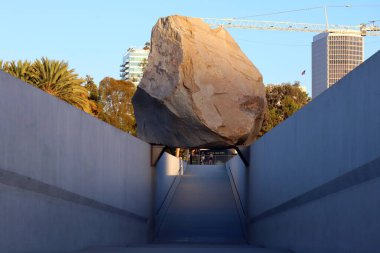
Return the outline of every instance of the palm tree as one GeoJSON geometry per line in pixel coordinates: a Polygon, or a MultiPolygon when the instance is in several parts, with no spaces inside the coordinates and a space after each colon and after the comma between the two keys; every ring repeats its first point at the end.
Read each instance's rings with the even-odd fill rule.
{"type": "Polygon", "coordinates": [[[31,84],[30,69],[31,71],[31,64],[30,62],[25,60],[25,61],[18,60],[17,62],[13,61],[2,63],[2,60],[0,63],[0,69],[1,69],[5,72],[26,82],[31,84]]]}
{"type": "Polygon", "coordinates": [[[37,60],[32,64],[31,75],[31,79],[33,84],[37,87],[52,95],[53,95],[65,101],[86,112],[91,114],[91,106],[88,99],[88,92],[86,88],[81,85],[85,81],[77,76],[73,69],[69,69],[67,63],[62,61],[50,60],[46,58],[42,58],[41,60],[37,60]]]}

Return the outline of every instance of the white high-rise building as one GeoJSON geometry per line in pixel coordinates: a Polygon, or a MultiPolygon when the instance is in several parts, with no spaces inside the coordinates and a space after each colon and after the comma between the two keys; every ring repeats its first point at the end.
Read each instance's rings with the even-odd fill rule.
{"type": "Polygon", "coordinates": [[[363,38],[361,35],[334,33],[322,33],[314,36],[312,46],[312,98],[314,98],[325,90],[330,87],[347,74],[364,61],[364,47],[363,38]]]}
{"type": "Polygon", "coordinates": [[[150,48],[147,44],[144,48],[129,48],[123,58],[123,62],[121,66],[120,75],[121,79],[130,81],[136,85],[137,86],[141,80],[143,75],[144,70],[147,63],[150,48]]]}

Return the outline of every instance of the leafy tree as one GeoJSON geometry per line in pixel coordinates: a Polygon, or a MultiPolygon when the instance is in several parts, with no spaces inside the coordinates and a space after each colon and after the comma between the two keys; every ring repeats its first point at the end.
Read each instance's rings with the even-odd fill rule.
{"type": "Polygon", "coordinates": [[[88,93],[89,99],[94,101],[98,101],[99,97],[99,93],[98,88],[94,81],[93,77],[89,76],[91,75],[86,75],[84,87],[87,89],[88,93]]]}
{"type": "Polygon", "coordinates": [[[106,77],[100,82],[99,87],[99,101],[102,108],[102,113],[99,118],[112,125],[118,128],[131,134],[136,135],[136,123],[133,110],[132,102],[132,98],[136,90],[135,85],[131,82],[123,80],[116,80],[110,77],[106,77]]]}
{"type": "Polygon", "coordinates": [[[137,77],[133,76],[131,79],[132,82],[137,82],[138,81],[137,77]]]}
{"type": "Polygon", "coordinates": [[[100,102],[99,101],[99,90],[97,86],[94,81],[93,77],[89,76],[91,75],[86,75],[84,86],[86,89],[88,93],[88,97],[91,109],[91,114],[99,118],[101,115],[103,111],[103,108],[100,102]]]}
{"type": "MultiPolygon", "coordinates": [[[[143,74],[144,73],[147,65],[148,64],[148,60],[145,58],[143,58],[139,65],[142,69],[143,74]]],[[[150,50],[151,46],[150,42],[146,42],[143,48],[145,50],[150,50]]]]}
{"type": "Polygon", "coordinates": [[[150,42],[146,42],[143,48],[145,50],[149,50],[151,46],[150,42]]]}
{"type": "Polygon", "coordinates": [[[292,115],[310,101],[310,98],[306,92],[301,89],[299,82],[295,82],[294,84],[286,83],[279,85],[267,85],[266,88],[267,108],[264,114],[264,119],[261,131],[260,130],[259,136],[262,136],[283,121],[292,115]]]}
{"type": "Polygon", "coordinates": [[[148,64],[148,60],[145,58],[143,58],[141,62],[139,64],[142,69],[143,74],[144,73],[147,65],[148,64]]]}
{"type": "Polygon", "coordinates": [[[16,61],[4,62],[0,59],[0,69],[30,84],[39,88],[52,95],[57,97],[114,126],[132,134],[136,136],[136,123],[133,111],[131,100],[136,89],[135,85],[129,81],[117,80],[107,77],[102,80],[98,88],[91,76],[87,75],[85,79],[80,79],[73,69],[69,69],[68,64],[62,61],[50,60],[46,58],[41,58],[41,60],[36,60],[32,63],[28,61],[16,61]]]}

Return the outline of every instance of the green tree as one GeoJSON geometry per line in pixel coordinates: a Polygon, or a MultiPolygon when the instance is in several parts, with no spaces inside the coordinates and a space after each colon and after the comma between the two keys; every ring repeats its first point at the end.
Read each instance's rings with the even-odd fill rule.
{"type": "Polygon", "coordinates": [[[144,73],[147,65],[148,64],[148,60],[145,58],[143,58],[141,62],[139,64],[142,69],[143,74],[144,73]]]}
{"type": "Polygon", "coordinates": [[[146,42],[143,48],[145,50],[149,50],[151,46],[150,42],[146,42]]]}
{"type": "Polygon", "coordinates": [[[308,95],[305,91],[301,89],[299,82],[295,82],[294,84],[286,83],[279,85],[267,85],[266,88],[267,108],[264,114],[264,119],[261,130],[258,136],[262,136],[283,121],[292,115],[300,109],[310,101],[310,97],[308,95]]]}
{"type": "Polygon", "coordinates": [[[93,77],[89,76],[91,75],[86,75],[84,86],[87,90],[88,93],[88,97],[91,109],[91,114],[99,118],[103,119],[103,107],[99,100],[99,91],[98,87],[95,83],[93,77]]]}
{"type": "Polygon", "coordinates": [[[91,114],[91,108],[88,97],[88,93],[86,88],[81,85],[85,81],[77,76],[74,70],[69,68],[67,63],[62,61],[50,60],[46,58],[42,58],[41,60],[37,60],[33,63],[31,71],[31,78],[33,85],[45,91],[46,92],[63,100],[86,112],[91,114]]]}
{"type": "Polygon", "coordinates": [[[123,80],[116,80],[110,77],[106,77],[100,82],[99,87],[99,101],[102,107],[102,113],[99,118],[112,125],[124,131],[128,132],[133,135],[136,135],[136,123],[133,110],[132,102],[132,98],[136,90],[135,85],[131,82],[123,80]]]}
{"type": "Polygon", "coordinates": [[[81,85],[84,80],[78,77],[74,70],[68,68],[68,64],[62,61],[50,60],[47,58],[41,58],[41,60],[35,60],[32,64],[28,61],[12,61],[1,63],[0,68],[7,73],[43,90],[44,91],[63,100],[84,111],[91,114],[91,109],[86,88],[81,85]]]}
{"type": "Polygon", "coordinates": [[[99,98],[99,93],[98,88],[94,81],[93,77],[89,76],[91,75],[86,75],[84,87],[87,89],[88,93],[89,99],[97,102],[99,98]]]}
{"type": "Polygon", "coordinates": [[[32,64],[28,61],[22,61],[20,60],[16,62],[14,61],[6,62],[3,64],[2,60],[0,64],[0,69],[1,69],[11,75],[20,79],[25,82],[32,84],[31,75],[31,70],[32,64]]]}

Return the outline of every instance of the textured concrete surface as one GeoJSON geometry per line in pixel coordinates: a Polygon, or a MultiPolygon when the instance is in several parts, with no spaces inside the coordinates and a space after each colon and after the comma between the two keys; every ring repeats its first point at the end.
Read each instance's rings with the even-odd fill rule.
{"type": "Polygon", "coordinates": [[[198,165],[188,165],[186,170],[178,186],[161,227],[158,237],[155,241],[164,242],[208,242],[239,243],[245,243],[242,227],[241,228],[239,217],[230,182],[224,165],[208,165],[204,166],[198,165]]]}
{"type": "Polygon", "coordinates": [[[141,243],[149,241],[149,222],[152,218],[153,208],[153,170],[150,165],[150,145],[143,142],[101,121],[46,93],[0,71],[0,147],[0,231],[0,252],[65,252],[96,245],[101,246],[121,246],[131,243],[141,243]]]}
{"type": "Polygon", "coordinates": [[[317,253],[322,252],[378,252],[380,245],[378,238],[380,231],[380,202],[378,197],[380,188],[377,170],[380,166],[370,162],[380,158],[380,51],[354,70],[294,115],[282,123],[251,146],[251,163],[249,173],[249,212],[251,220],[251,241],[264,246],[290,249],[295,252],[317,253]],[[365,169],[368,167],[374,168],[374,170],[365,169]]]}

